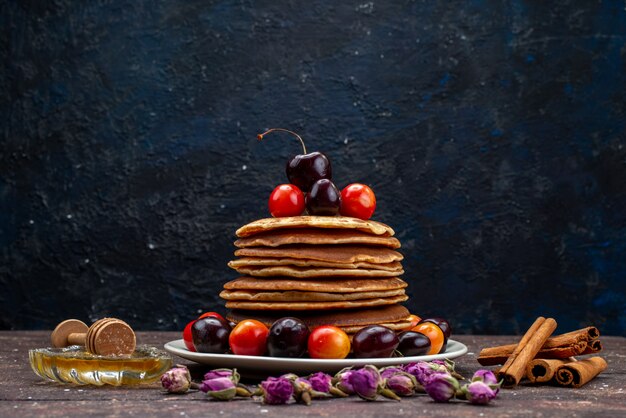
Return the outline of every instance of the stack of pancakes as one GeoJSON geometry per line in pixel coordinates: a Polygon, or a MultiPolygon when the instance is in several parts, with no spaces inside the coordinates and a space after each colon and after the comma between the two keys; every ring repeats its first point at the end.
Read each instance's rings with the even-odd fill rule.
{"type": "Polygon", "coordinates": [[[225,284],[220,296],[226,300],[226,307],[232,310],[227,317],[235,322],[248,318],[257,319],[269,325],[282,316],[296,316],[312,327],[320,325],[336,325],[350,334],[367,325],[380,324],[397,330],[405,328],[410,324],[409,311],[398,303],[408,300],[405,291],[407,283],[397,277],[404,273],[400,262],[404,257],[396,250],[401,244],[395,237],[393,229],[381,223],[346,217],[299,216],[258,220],[237,229],[236,253],[237,258],[228,265],[244,276],[225,284]]]}

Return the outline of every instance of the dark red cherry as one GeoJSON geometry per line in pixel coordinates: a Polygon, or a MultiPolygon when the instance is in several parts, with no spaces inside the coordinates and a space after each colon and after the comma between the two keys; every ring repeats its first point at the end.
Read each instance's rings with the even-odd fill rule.
{"type": "Polygon", "coordinates": [[[193,344],[197,352],[206,353],[227,353],[229,346],[229,335],[231,331],[231,327],[225,319],[214,317],[207,317],[196,320],[191,327],[191,331],[193,344]]]}
{"type": "Polygon", "coordinates": [[[322,179],[315,182],[311,188],[311,191],[306,195],[305,204],[309,215],[320,216],[333,216],[338,214],[341,203],[341,194],[335,185],[329,179],[322,179]]]}
{"type": "Polygon", "coordinates": [[[430,351],[431,345],[430,339],[426,336],[420,333],[411,331],[407,331],[399,334],[399,343],[397,349],[404,357],[426,355],[430,351]]]}
{"type": "Polygon", "coordinates": [[[305,193],[311,190],[312,185],[318,180],[323,179],[331,179],[332,174],[330,161],[324,154],[317,152],[307,153],[304,142],[300,136],[292,131],[280,128],[273,128],[257,136],[259,140],[269,133],[275,131],[280,131],[289,133],[295,136],[301,143],[303,150],[303,154],[299,154],[287,161],[286,173],[290,183],[295,185],[305,193]]]}
{"type": "Polygon", "coordinates": [[[360,329],[354,336],[352,342],[353,355],[357,358],[382,358],[391,357],[399,342],[398,337],[394,331],[386,327],[378,325],[373,325],[360,329]]]}
{"type": "Polygon", "coordinates": [[[286,173],[290,183],[294,184],[301,188],[305,192],[310,190],[312,186],[317,180],[324,179],[331,179],[331,167],[330,162],[326,156],[319,152],[314,152],[302,155],[297,155],[287,162],[286,173]]]}
{"type": "Polygon", "coordinates": [[[307,351],[307,344],[310,332],[306,324],[299,319],[291,317],[287,317],[276,320],[270,328],[267,340],[267,348],[269,356],[274,357],[286,357],[297,358],[302,356],[307,351]]]}

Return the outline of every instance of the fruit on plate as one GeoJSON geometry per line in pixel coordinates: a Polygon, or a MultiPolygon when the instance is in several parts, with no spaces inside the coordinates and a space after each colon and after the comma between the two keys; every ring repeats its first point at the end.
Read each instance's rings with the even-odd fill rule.
{"type": "Polygon", "coordinates": [[[436,317],[432,318],[426,318],[421,320],[420,322],[430,322],[436,324],[443,331],[444,335],[444,342],[441,351],[442,352],[446,351],[448,341],[450,337],[452,330],[450,325],[448,321],[442,318],[436,317]]]}
{"type": "Polygon", "coordinates": [[[232,353],[238,355],[261,356],[265,354],[267,347],[266,343],[269,332],[269,329],[264,324],[257,320],[251,319],[247,319],[238,323],[231,332],[229,338],[229,343],[232,353]]]}
{"type": "Polygon", "coordinates": [[[330,161],[324,154],[317,152],[307,153],[305,144],[301,137],[293,131],[281,128],[274,128],[256,136],[260,141],[264,136],[272,132],[277,131],[286,132],[294,136],[300,141],[303,150],[303,154],[299,154],[289,160],[286,166],[286,173],[290,183],[294,184],[301,190],[306,193],[310,190],[312,185],[318,180],[323,179],[331,179],[332,173],[330,161]]]}
{"type": "Polygon", "coordinates": [[[223,319],[215,317],[206,317],[194,321],[191,327],[192,340],[196,351],[203,353],[226,353],[228,349],[229,345],[228,341],[231,328],[228,322],[223,319]]]}
{"type": "MultiPolygon", "coordinates": [[[[192,325],[197,320],[191,320],[185,327],[183,331],[183,340],[186,347],[189,351],[195,352],[196,350],[193,344],[193,340],[191,330],[192,325]]],[[[200,319],[207,317],[214,317],[224,319],[219,313],[215,312],[205,312],[197,318],[200,319]]]]}
{"type": "Polygon", "coordinates": [[[336,186],[329,179],[322,179],[315,182],[312,186],[310,191],[306,196],[305,201],[307,210],[309,215],[320,216],[333,216],[339,213],[341,202],[341,196],[336,186]]]}
{"type": "Polygon", "coordinates": [[[314,328],[308,338],[308,351],[311,358],[320,359],[343,359],[350,353],[350,341],[348,335],[338,327],[327,325],[314,328]]]}
{"type": "Polygon", "coordinates": [[[356,358],[387,358],[391,356],[398,346],[399,341],[398,337],[394,331],[384,326],[376,325],[372,325],[363,328],[356,333],[353,337],[352,344],[353,353],[356,358]]]}
{"type": "Polygon", "coordinates": [[[276,319],[270,328],[267,338],[267,354],[271,357],[302,357],[306,351],[310,333],[308,326],[298,318],[288,317],[276,319]]]}
{"type": "Polygon", "coordinates": [[[399,343],[397,349],[404,357],[413,356],[419,356],[428,354],[431,347],[430,339],[425,335],[417,332],[409,331],[404,331],[399,336],[399,343]]]}
{"type": "Polygon", "coordinates": [[[274,217],[282,217],[299,216],[304,212],[305,206],[305,197],[301,190],[296,186],[292,184],[282,184],[277,186],[270,195],[268,203],[270,213],[274,217]]]}
{"type": "Polygon", "coordinates": [[[358,183],[353,183],[345,187],[341,192],[341,206],[340,211],[341,215],[359,218],[365,220],[370,219],[374,212],[376,207],[376,199],[374,193],[370,187],[366,185],[358,183]]]}
{"type": "Polygon", "coordinates": [[[423,334],[430,339],[431,347],[428,353],[429,355],[441,353],[444,345],[445,336],[443,332],[439,326],[431,322],[421,322],[415,327],[410,330],[416,332],[423,334]]]}
{"type": "Polygon", "coordinates": [[[452,331],[451,327],[448,321],[442,318],[436,317],[432,318],[425,318],[420,320],[420,323],[425,322],[431,322],[439,326],[443,332],[445,337],[446,341],[449,339],[452,331]]]}
{"type": "Polygon", "coordinates": [[[189,351],[195,352],[196,350],[193,344],[193,341],[191,329],[192,325],[194,324],[196,320],[191,320],[185,327],[183,333],[183,340],[186,347],[189,351]]]}
{"type": "Polygon", "coordinates": [[[210,311],[202,314],[197,318],[200,319],[208,317],[215,317],[220,319],[224,319],[223,316],[216,312],[210,311]]]}
{"type": "Polygon", "coordinates": [[[410,325],[405,329],[409,330],[417,325],[421,320],[422,319],[418,316],[413,314],[411,314],[408,319],[410,320],[410,325]]]}

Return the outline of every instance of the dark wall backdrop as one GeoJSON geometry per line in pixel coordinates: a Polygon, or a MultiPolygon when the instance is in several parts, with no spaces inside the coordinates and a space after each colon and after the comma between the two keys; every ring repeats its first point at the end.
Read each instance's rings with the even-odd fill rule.
{"type": "Polygon", "coordinates": [[[0,286],[0,329],[49,328],[68,316],[91,320],[108,315],[119,316],[139,329],[179,329],[200,310],[222,310],[218,293],[223,283],[238,276],[225,265],[232,256],[235,228],[267,214],[266,199],[275,185],[286,181],[283,164],[299,149],[296,140],[279,134],[259,143],[254,134],[267,127],[289,127],[303,134],[310,150],[321,150],[332,160],[337,185],[360,181],[372,185],[379,202],[375,218],[394,226],[401,243],[413,312],[448,317],[460,333],[510,333],[523,331],[537,315],[555,316],[564,331],[594,322],[607,334],[625,334],[626,328],[626,13],[624,1],[263,1],[2,1],[1,5],[0,286]]]}

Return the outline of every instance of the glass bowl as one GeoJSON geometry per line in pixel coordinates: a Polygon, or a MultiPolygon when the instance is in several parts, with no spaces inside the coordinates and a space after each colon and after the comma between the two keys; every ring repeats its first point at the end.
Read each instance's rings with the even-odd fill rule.
{"type": "Polygon", "coordinates": [[[173,360],[167,353],[154,347],[142,345],[137,347],[133,355],[120,357],[95,355],[85,351],[85,347],[77,346],[72,346],[64,348],[43,348],[29,350],[29,358],[32,369],[39,376],[45,379],[61,383],[69,383],[81,385],[111,385],[115,386],[148,384],[158,380],[163,373],[172,367],[173,360]]]}

